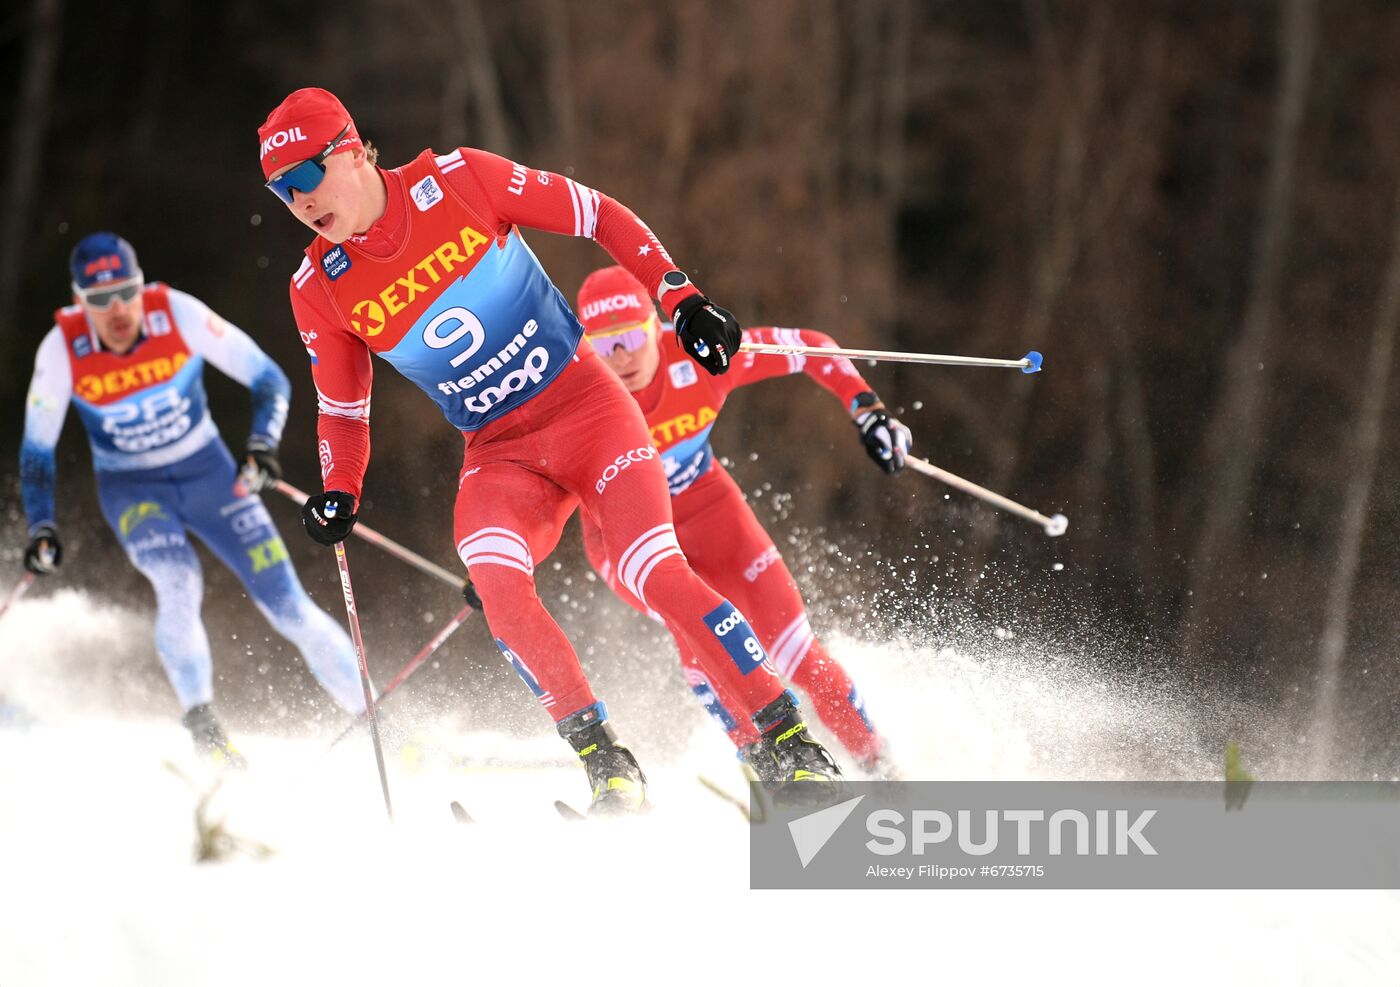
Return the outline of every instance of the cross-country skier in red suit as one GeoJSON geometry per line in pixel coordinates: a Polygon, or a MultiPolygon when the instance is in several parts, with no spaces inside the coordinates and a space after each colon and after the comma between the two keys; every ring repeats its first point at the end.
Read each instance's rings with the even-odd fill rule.
{"type": "MultiPolygon", "coordinates": [[[[591,346],[623,383],[643,413],[668,477],[677,539],[692,567],[706,582],[752,616],[753,625],[782,678],[805,690],[819,717],[865,770],[884,775],[889,771],[881,752],[884,746],[849,675],[815,637],[793,576],[728,472],[714,457],[709,437],[726,397],[737,387],[777,376],[805,372],[846,406],[869,455],[889,474],[901,469],[910,444],[909,430],[892,417],[849,360],[740,353],[724,377],[700,376],[670,333],[662,331],[652,302],[644,286],[623,267],[613,266],[592,273],[578,290],[577,310],[591,346]]],[[[723,682],[711,682],[696,654],[679,647],[688,683],[762,778],[775,767],[752,723],[734,713],[736,702],[723,682]]],[[[654,615],[619,579],[598,526],[585,516],[582,527],[589,560],[618,595],[640,611],[654,615]]],[[[807,329],[755,328],[742,333],[746,341],[807,346],[834,346],[830,337],[807,329]]]]}
{"type": "Polygon", "coordinates": [[[676,540],[666,479],[637,404],[582,339],[581,326],[522,238],[519,226],[594,239],[632,272],[671,315],[682,347],[711,375],[728,371],[741,331],[732,314],[712,305],[674,264],[654,234],[625,206],[564,176],[532,169],[481,150],[461,147],[439,155],[428,149],[400,168],[382,170],[340,100],[322,89],[302,89],[285,98],[259,130],[260,158],[267,185],[316,236],[290,287],[292,309],[311,358],[318,397],[323,489],[302,508],[306,530],[316,541],[331,545],[349,536],[369,454],[371,354],[382,357],[426,392],[467,441],[454,517],[456,549],[473,580],[497,645],[548,711],[587,769],[595,811],[625,811],[645,804],[645,778],[631,752],[619,744],[571,646],[537,597],[533,577],[577,504],[597,526],[622,583],[665,619],[706,673],[756,726],[780,768],[783,797],[825,799],[840,787],[840,771],[806,728],[744,615],[692,572],[676,540]]]}

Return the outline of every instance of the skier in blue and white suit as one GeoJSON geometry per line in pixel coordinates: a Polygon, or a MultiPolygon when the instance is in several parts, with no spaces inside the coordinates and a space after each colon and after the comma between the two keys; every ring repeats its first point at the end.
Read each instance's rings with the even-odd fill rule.
{"type": "Polygon", "coordinates": [[[55,325],[40,344],[28,396],[20,461],[23,496],[31,540],[23,561],[30,572],[52,573],[63,558],[55,514],[55,448],[70,403],[76,406],[89,436],[102,511],[135,567],[149,580],[157,597],[156,647],[199,750],[227,763],[242,763],[213,714],[210,645],[200,617],[203,572],[186,534],[192,532],[237,574],[260,612],[296,647],[322,686],[348,713],[363,713],[364,700],[352,643],[340,624],[311,601],[300,583],[280,537],[257,493],[281,477],[277,453],[291,391],[286,376],[242,330],[218,316],[194,297],[159,283],[146,283],[131,245],[113,233],[94,233],[78,243],[70,259],[75,304],[56,312],[55,325]],[[208,409],[201,375],[205,360],[253,392],[253,423],[241,470],[220,437],[208,409]]]}

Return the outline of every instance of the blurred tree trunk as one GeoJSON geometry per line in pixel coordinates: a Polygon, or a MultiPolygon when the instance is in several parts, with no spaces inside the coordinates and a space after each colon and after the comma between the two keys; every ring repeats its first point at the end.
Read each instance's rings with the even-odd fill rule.
{"type": "Polygon", "coordinates": [[[506,157],[513,156],[506,113],[500,89],[499,72],[486,24],[478,0],[448,0],[450,31],[444,39],[443,55],[445,68],[441,102],[440,142],[441,150],[461,146],[468,106],[475,107],[479,137],[472,140],[472,145],[506,157]]]}
{"type": "MultiPolygon", "coordinates": [[[[1082,38],[1064,39],[1069,30],[1058,27],[1043,0],[1031,0],[1026,5],[1038,94],[1038,110],[1052,116],[1059,124],[1054,144],[1027,141],[1033,152],[1045,146],[1046,159],[1030,161],[1026,170],[1028,238],[1032,244],[1030,283],[1021,322],[1021,340],[1032,340],[1037,349],[1047,349],[1054,312],[1078,257],[1085,233],[1081,219],[1087,145],[1086,120],[1093,112],[1102,90],[1101,72],[1107,14],[1101,6],[1091,16],[1082,38]],[[1076,52],[1079,61],[1073,67],[1063,64],[1061,50],[1076,52]]],[[[996,492],[1016,498],[1011,486],[1030,423],[1030,381],[1019,377],[1009,382],[1001,419],[1004,424],[985,485],[996,492]]],[[[972,529],[971,557],[984,561],[1000,524],[997,516],[986,510],[978,515],[972,529]]],[[[974,574],[973,588],[981,584],[974,574]]]]}
{"type": "Polygon", "coordinates": [[[566,0],[544,0],[543,17],[549,79],[549,98],[551,113],[553,142],[560,169],[570,165],[580,167],[582,150],[579,143],[574,85],[575,64],[572,35],[569,22],[569,6],[566,0]]]}
{"type": "Polygon", "coordinates": [[[1128,563],[1136,571],[1136,583],[1145,614],[1155,614],[1153,577],[1158,563],[1156,450],[1149,423],[1147,401],[1133,335],[1126,331],[1112,332],[1119,400],[1117,420],[1125,456],[1133,519],[1131,531],[1132,551],[1128,553],[1128,563]]]}
{"type": "Polygon", "coordinates": [[[896,265],[894,260],[897,212],[904,195],[905,168],[906,118],[909,95],[910,58],[913,30],[913,13],[910,0],[891,0],[887,5],[888,21],[883,47],[884,54],[879,67],[881,79],[879,113],[880,125],[877,132],[878,164],[880,171],[880,189],[887,212],[886,222],[890,243],[890,263],[883,265],[893,282],[896,265]]]}
{"type": "MultiPolygon", "coordinates": [[[[1080,409],[1081,432],[1086,434],[1083,439],[1083,466],[1078,472],[1079,489],[1076,501],[1086,506],[1086,515],[1080,523],[1078,534],[1089,540],[1099,540],[1111,533],[1113,520],[1109,516],[1109,474],[1112,457],[1110,394],[1111,359],[1105,359],[1090,369],[1084,390],[1084,406],[1080,409]]],[[[1100,329],[1107,336],[1112,330],[1105,322],[1100,329]]]]}
{"type": "Polygon", "coordinates": [[[660,190],[660,208],[646,222],[655,230],[677,229],[684,188],[689,177],[699,110],[707,94],[702,89],[708,17],[703,3],[689,2],[681,5],[677,11],[679,37],[686,38],[686,43],[679,45],[671,93],[672,110],[668,115],[662,164],[655,178],[660,190]]]}
{"type": "Polygon", "coordinates": [[[1301,128],[1310,87],[1312,64],[1317,41],[1317,0],[1286,0],[1278,36],[1280,68],[1267,183],[1264,189],[1254,263],[1242,332],[1229,354],[1221,396],[1209,428],[1204,455],[1206,485],[1198,516],[1203,518],[1194,551],[1190,558],[1190,584],[1183,618],[1186,622],[1182,651],[1192,659],[1199,659],[1215,612],[1214,595],[1229,584],[1228,574],[1235,564],[1261,449],[1262,415],[1268,389],[1280,283],[1291,240],[1296,198],[1295,192],[1301,128]]]}
{"type": "MultiPolygon", "coordinates": [[[[838,207],[845,219],[838,240],[842,256],[842,294],[849,296],[850,307],[838,304],[836,319],[852,310],[856,317],[843,320],[838,337],[844,345],[902,348],[898,311],[898,221],[905,194],[904,170],[912,12],[908,0],[860,3],[848,10],[853,21],[837,45],[850,53],[840,60],[852,66],[842,122],[844,159],[838,165],[846,178],[838,207]]],[[[864,513],[888,503],[889,487],[866,480],[847,488],[847,503],[864,513]]],[[[904,375],[899,365],[886,365],[879,373],[881,384],[876,388],[894,408],[916,397],[903,392],[904,375]]]]}
{"type": "MultiPolygon", "coordinates": [[[[160,125],[166,114],[165,97],[171,88],[170,69],[173,45],[156,45],[141,59],[140,68],[141,81],[139,93],[130,108],[125,137],[126,149],[124,153],[139,159],[146,150],[157,143],[160,125]]],[[[143,14],[151,22],[163,24],[163,28],[178,31],[184,17],[189,15],[190,9],[170,0],[154,0],[143,5],[143,14]]]]}
{"type": "MultiPolygon", "coordinates": [[[[1026,169],[1026,214],[1031,217],[1030,280],[1017,345],[1051,351],[1056,312],[1087,246],[1120,214],[1126,194],[1151,177],[1144,174],[1155,153],[1162,108],[1166,100],[1167,46],[1160,31],[1114,21],[1111,9],[1104,5],[1095,6],[1077,36],[1072,26],[1057,26],[1046,4],[1033,0],[1026,7],[1034,51],[1036,103],[1029,111],[1031,127],[1047,119],[1056,129],[1053,143],[1045,142],[1045,158],[1028,162],[1026,169]],[[1110,54],[1130,44],[1139,51],[1130,85],[1132,96],[1120,109],[1109,105],[1105,63],[1110,54]]],[[[1031,431],[1034,381],[1019,377],[1006,383],[1009,391],[1002,405],[1000,436],[985,485],[1006,496],[1018,495],[1012,484],[1031,431]]],[[[973,531],[972,557],[984,559],[1000,524],[997,516],[984,511],[973,531]]],[[[1034,153],[1041,141],[1027,140],[1034,153]]]]}
{"type": "Polygon", "coordinates": [[[29,226],[33,202],[37,199],[46,132],[50,121],[52,92],[60,37],[61,0],[34,0],[30,12],[25,44],[26,56],[20,91],[17,95],[9,158],[10,172],[4,191],[4,212],[0,234],[0,323],[10,328],[18,324],[18,294],[31,232],[29,226]]]}
{"type": "MultiPolygon", "coordinates": [[[[837,139],[816,142],[810,163],[813,206],[817,210],[820,249],[817,254],[820,290],[814,300],[814,318],[819,326],[838,327],[842,311],[841,297],[846,274],[843,253],[844,218],[842,178],[845,143],[837,139]]],[[[818,88],[814,108],[820,119],[820,133],[835,134],[840,132],[841,84],[841,33],[840,16],[834,0],[818,2],[800,2],[801,11],[813,20],[813,41],[809,80],[818,88]]]]}
{"type": "Polygon", "coordinates": [[[1361,559],[1368,508],[1378,459],[1385,430],[1384,413],[1394,351],[1395,330],[1400,320],[1400,198],[1396,202],[1390,257],[1383,282],[1371,350],[1367,364],[1350,454],[1343,459],[1348,478],[1341,514],[1341,532],[1327,601],[1317,669],[1317,691],[1312,722],[1312,775],[1324,778],[1333,767],[1338,697],[1348,637],[1348,623],[1354,586],[1361,559]]]}
{"type": "Polygon", "coordinates": [[[873,336],[857,340],[864,345],[883,338],[896,347],[900,346],[895,319],[898,264],[897,226],[904,193],[905,130],[908,100],[912,13],[908,0],[860,3],[853,11],[855,26],[846,35],[852,50],[846,61],[854,67],[849,80],[850,93],[846,101],[843,142],[847,158],[841,169],[847,176],[845,198],[855,224],[851,262],[861,264],[860,280],[851,287],[860,292],[860,312],[871,313],[873,336]]]}

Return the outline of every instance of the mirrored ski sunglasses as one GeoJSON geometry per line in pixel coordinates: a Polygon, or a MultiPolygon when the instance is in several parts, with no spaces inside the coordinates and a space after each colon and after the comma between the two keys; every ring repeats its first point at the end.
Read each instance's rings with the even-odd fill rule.
{"type": "Polygon", "coordinates": [[[280,175],[267,181],[265,186],[279,197],[283,202],[289,205],[293,203],[293,191],[308,193],[318,187],[325,175],[324,162],[349,131],[351,125],[347,123],[346,127],[334,138],[329,142],[324,150],[314,157],[304,160],[280,175]]]}
{"type": "Polygon", "coordinates": [[[634,353],[644,347],[655,321],[654,316],[642,322],[599,333],[587,335],[587,339],[597,354],[605,359],[616,355],[618,350],[629,353],[634,353]]]}
{"type": "Polygon", "coordinates": [[[142,292],[144,285],[144,276],[138,271],[134,277],[117,283],[100,284],[84,289],[74,285],[74,290],[82,304],[95,309],[104,310],[111,307],[117,300],[127,303],[131,302],[142,292]]]}

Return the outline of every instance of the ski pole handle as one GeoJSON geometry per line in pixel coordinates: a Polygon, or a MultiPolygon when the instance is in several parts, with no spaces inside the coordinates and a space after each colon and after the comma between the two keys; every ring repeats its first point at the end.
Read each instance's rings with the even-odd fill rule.
{"type": "Polygon", "coordinates": [[[1062,536],[1067,530],[1068,520],[1066,516],[1058,513],[1048,516],[1018,503],[914,456],[906,456],[906,465],[916,471],[939,480],[952,487],[1042,527],[1048,537],[1062,536]]]}

